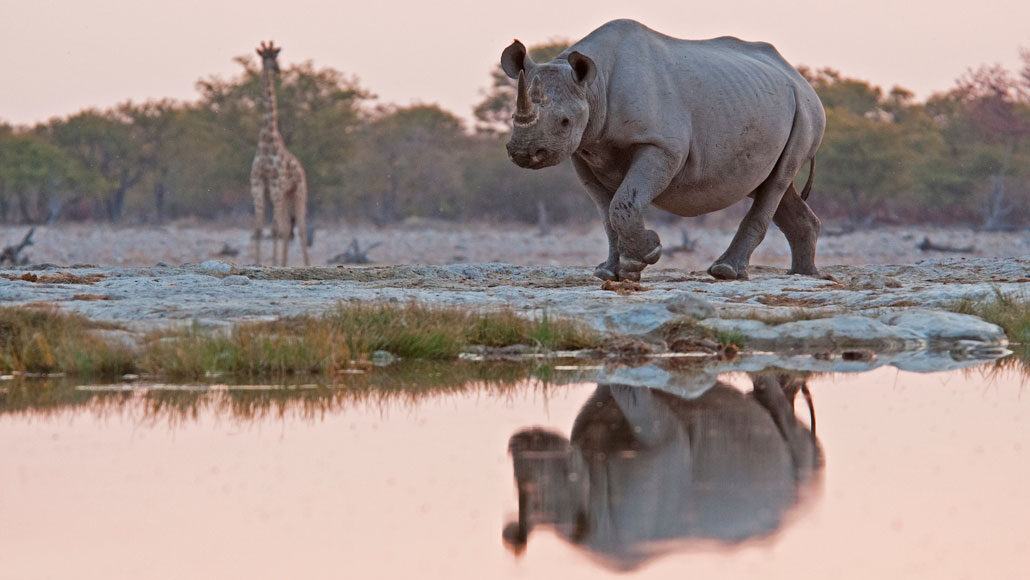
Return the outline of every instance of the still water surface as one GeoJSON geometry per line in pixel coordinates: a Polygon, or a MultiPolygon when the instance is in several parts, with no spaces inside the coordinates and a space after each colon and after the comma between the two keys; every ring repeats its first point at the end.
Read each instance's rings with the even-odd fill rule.
{"type": "Polygon", "coordinates": [[[687,399],[662,391],[585,383],[546,386],[530,379],[508,386],[482,385],[395,396],[323,391],[268,399],[229,389],[203,393],[77,391],[73,403],[14,403],[11,388],[0,392],[0,578],[595,578],[613,576],[647,578],[1030,578],[1030,397],[1023,377],[1014,371],[990,374],[978,369],[924,374],[882,368],[862,373],[813,376],[807,380],[813,414],[797,377],[727,373],[699,397],[687,399]]]}

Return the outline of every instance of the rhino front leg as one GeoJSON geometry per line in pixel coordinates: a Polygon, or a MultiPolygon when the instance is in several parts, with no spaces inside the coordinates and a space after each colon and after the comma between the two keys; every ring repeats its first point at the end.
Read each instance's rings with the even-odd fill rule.
{"type": "Polygon", "coordinates": [[[614,194],[606,189],[597,181],[589,167],[580,159],[574,156],[572,162],[578,176],[585,187],[589,196],[595,204],[601,216],[608,243],[608,258],[594,269],[594,275],[602,280],[611,281],[620,281],[618,274],[619,270],[618,235],[612,225],[609,214],[609,210],[614,194]]]}
{"type": "Polygon", "coordinates": [[[657,196],[667,188],[678,167],[677,158],[658,146],[646,145],[636,151],[631,166],[614,197],[609,211],[611,223],[618,236],[617,246],[619,257],[619,278],[636,281],[640,279],[640,273],[646,266],[656,263],[661,256],[662,249],[659,237],[656,232],[645,228],[642,212],[657,196]]]}

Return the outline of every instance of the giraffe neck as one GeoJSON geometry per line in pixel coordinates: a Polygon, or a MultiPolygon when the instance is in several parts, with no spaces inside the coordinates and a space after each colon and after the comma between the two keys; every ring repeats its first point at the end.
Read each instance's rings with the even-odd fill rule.
{"type": "Polygon", "coordinates": [[[275,73],[269,68],[265,66],[263,72],[264,88],[263,103],[264,107],[262,129],[262,134],[274,135],[278,134],[278,121],[277,104],[275,90],[275,73]]]}

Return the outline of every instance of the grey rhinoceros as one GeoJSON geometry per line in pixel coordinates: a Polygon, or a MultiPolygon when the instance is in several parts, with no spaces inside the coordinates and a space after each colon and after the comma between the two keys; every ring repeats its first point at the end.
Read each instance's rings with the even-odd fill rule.
{"type": "Polygon", "coordinates": [[[518,517],[503,528],[503,541],[518,554],[527,548],[530,533],[537,527],[547,527],[612,568],[628,571],[672,550],[711,540],[730,545],[775,533],[787,519],[787,514],[816,488],[824,462],[822,449],[814,433],[815,413],[804,376],[758,374],[753,377],[754,390],[748,395],[720,381],[692,400],[662,390],[601,383],[575,419],[570,438],[537,427],[519,431],[508,441],[518,490],[518,517]],[[793,412],[797,393],[802,391],[809,402],[809,425],[805,425],[793,412]]]}
{"type": "Polygon", "coordinates": [[[814,257],[820,222],[806,203],[814,172],[814,159],[825,129],[825,113],[817,94],[798,71],[785,61],[771,44],[726,37],[696,41],[668,37],[629,19],[606,23],[547,63],[534,63],[517,39],[502,52],[501,65],[507,75],[518,80],[518,93],[512,137],[506,148],[512,160],[521,167],[537,169],[557,164],[570,156],[577,174],[601,212],[609,243],[609,258],[595,269],[595,275],[605,280],[638,280],[644,267],[661,258],[659,235],[645,228],[641,212],[649,203],[680,216],[696,216],[728,207],[749,195],[754,201],[726,252],[709,268],[709,274],[722,279],[746,279],[750,256],[764,237],[771,219],[784,232],[792,251],[791,273],[817,275],[814,257]],[[810,163],[809,178],[800,196],[792,182],[806,161],[810,163]]]}

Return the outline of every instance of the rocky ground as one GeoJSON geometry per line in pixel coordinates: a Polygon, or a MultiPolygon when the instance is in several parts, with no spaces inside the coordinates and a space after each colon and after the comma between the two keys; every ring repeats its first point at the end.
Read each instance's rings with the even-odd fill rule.
{"type": "MultiPolygon", "coordinates": [[[[310,253],[311,265],[324,265],[347,249],[355,238],[362,249],[379,244],[367,253],[373,263],[381,265],[406,264],[443,264],[496,262],[529,266],[594,266],[606,256],[606,241],[599,224],[552,227],[549,234],[541,236],[537,228],[513,225],[443,223],[414,221],[386,228],[344,225],[318,227],[310,253]]],[[[180,223],[163,226],[114,228],[108,225],[63,224],[35,229],[35,243],[24,251],[32,263],[89,264],[112,266],[152,266],[158,262],[174,265],[218,259],[242,265],[252,263],[249,229],[180,223]],[[234,255],[220,255],[225,246],[234,255]]],[[[818,263],[855,265],[876,264],[910,264],[922,259],[952,256],[1003,257],[1030,255],[1030,230],[1005,233],[975,232],[969,229],[946,229],[911,226],[861,230],[842,235],[832,235],[841,230],[828,223],[819,242],[818,263]],[[968,254],[918,250],[917,246],[927,237],[934,245],[973,249],[968,254]]],[[[736,226],[732,219],[720,224],[713,219],[701,224],[685,219],[669,225],[656,227],[666,249],[659,266],[684,270],[703,270],[728,247],[736,226]],[[695,246],[691,252],[674,250],[683,244],[683,228],[695,246]]],[[[753,257],[752,264],[782,267],[789,266],[789,248],[781,233],[773,227],[753,257]]],[[[0,227],[0,247],[19,242],[28,229],[21,227],[0,227]]],[[[301,265],[300,254],[295,242],[290,249],[290,265],[301,265]]],[[[262,250],[266,264],[270,258],[271,240],[264,240],[262,250]]]]}
{"type": "MultiPolygon", "coordinates": [[[[785,275],[790,256],[781,235],[771,235],[754,257],[750,281],[716,281],[702,271],[728,243],[732,230],[691,231],[697,245],[691,252],[674,252],[646,271],[640,287],[605,287],[590,273],[605,251],[603,235],[597,230],[555,232],[544,237],[525,229],[481,226],[447,227],[325,231],[316,238],[312,261],[319,265],[354,236],[364,245],[381,242],[369,255],[385,265],[276,268],[249,266],[244,256],[211,258],[225,244],[246,247],[247,236],[244,230],[169,227],[157,230],[86,228],[40,229],[29,254],[40,265],[0,270],[0,305],[51,304],[97,319],[119,322],[134,330],[196,322],[212,325],[322,311],[342,301],[425,302],[487,309],[508,307],[535,317],[543,313],[571,316],[605,332],[649,341],[658,352],[670,349],[654,333],[658,326],[686,316],[725,334],[740,336],[753,351],[775,351],[786,357],[807,352],[805,366],[848,365],[847,351],[856,349],[909,368],[946,368],[955,361],[990,359],[1003,352],[1004,332],[976,318],[941,311],[958,300],[988,297],[997,291],[1026,295],[1030,278],[1030,240],[1027,233],[977,234],[967,231],[910,228],[867,231],[821,239],[819,264],[829,279],[785,275]],[[914,248],[926,236],[939,245],[975,247],[969,254],[923,252],[914,248]]],[[[677,231],[661,231],[667,249],[677,244],[677,231]]],[[[7,238],[21,237],[8,229],[7,238]]]]}

